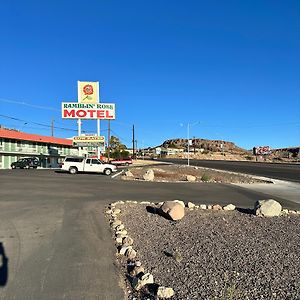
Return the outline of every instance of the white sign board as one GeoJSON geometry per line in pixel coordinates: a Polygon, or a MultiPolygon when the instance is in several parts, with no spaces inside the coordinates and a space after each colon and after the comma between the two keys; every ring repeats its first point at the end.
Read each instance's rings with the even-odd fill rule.
{"type": "Polygon", "coordinates": [[[74,146],[83,147],[92,147],[103,146],[105,142],[105,137],[103,136],[77,136],[73,137],[73,144],[74,146]]]}
{"type": "Polygon", "coordinates": [[[66,102],[62,102],[62,118],[65,119],[95,119],[110,120],[114,120],[115,118],[115,104],[113,103],[84,103],[66,102]]]}

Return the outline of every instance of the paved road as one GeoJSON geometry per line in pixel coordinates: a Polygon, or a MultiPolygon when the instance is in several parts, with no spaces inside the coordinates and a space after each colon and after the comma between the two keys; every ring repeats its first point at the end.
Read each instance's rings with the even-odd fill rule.
{"type": "MultiPolygon", "coordinates": [[[[250,162],[242,161],[244,162],[234,161],[226,161],[204,160],[190,160],[191,165],[230,171],[243,173],[283,180],[296,182],[300,182],[300,164],[282,164],[270,163],[254,162],[250,162]]],[[[187,164],[187,160],[177,159],[162,159],[162,161],[172,162],[182,164],[187,164]]]]}
{"type": "MultiPolygon", "coordinates": [[[[141,200],[160,201],[178,199],[200,203],[232,203],[242,207],[252,207],[255,200],[270,197],[264,194],[231,185],[220,185],[205,183],[201,184],[179,183],[181,184],[167,183],[135,182],[115,180],[102,175],[80,174],[74,176],[49,170],[1,170],[0,175],[0,242],[4,250],[0,251],[0,255],[8,257],[8,277],[5,283],[5,278],[7,274],[5,265],[0,268],[0,293],[0,299],[35,300],[58,300],[62,299],[83,300],[95,299],[104,300],[120,300],[125,297],[120,286],[122,281],[114,264],[115,251],[108,224],[103,215],[106,205],[112,201],[121,200],[141,200]]],[[[299,205],[276,197],[286,207],[299,210],[299,205]]]]}

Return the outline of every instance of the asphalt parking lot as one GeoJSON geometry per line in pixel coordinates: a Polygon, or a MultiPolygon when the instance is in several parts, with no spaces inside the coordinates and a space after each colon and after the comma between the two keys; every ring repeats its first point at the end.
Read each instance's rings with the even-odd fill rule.
{"type": "MultiPolygon", "coordinates": [[[[236,186],[205,183],[198,184],[188,183],[160,183],[124,181],[97,174],[82,174],[72,175],[51,170],[0,170],[0,242],[3,246],[2,257],[8,257],[7,268],[1,268],[0,278],[4,279],[0,288],[0,299],[97,299],[118,300],[123,299],[123,292],[119,285],[120,279],[114,264],[114,258],[115,252],[108,224],[103,213],[107,204],[117,200],[159,201],[180,199],[197,203],[216,203],[225,204],[232,203],[241,207],[253,207],[255,200],[269,198],[267,195],[236,186]]],[[[286,207],[293,209],[299,209],[299,205],[279,198],[278,200],[286,207]]]]}

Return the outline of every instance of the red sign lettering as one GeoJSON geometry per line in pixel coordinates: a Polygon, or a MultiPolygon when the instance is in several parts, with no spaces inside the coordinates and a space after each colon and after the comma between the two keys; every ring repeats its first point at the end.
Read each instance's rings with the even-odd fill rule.
{"type": "Polygon", "coordinates": [[[78,110],[76,113],[77,117],[82,118],[86,117],[87,113],[85,110],[78,110]]]}
{"type": "Polygon", "coordinates": [[[75,110],[69,110],[71,111],[66,110],[62,111],[64,112],[64,118],[72,117],[73,119],[75,116],[75,110]]]}
{"type": "Polygon", "coordinates": [[[97,118],[100,119],[104,118],[104,110],[97,110],[97,118]]]}
{"type": "Polygon", "coordinates": [[[107,119],[113,119],[113,116],[111,115],[109,115],[109,111],[107,109],[105,112],[106,114],[105,115],[107,119]]]}
{"type": "Polygon", "coordinates": [[[77,119],[83,118],[84,119],[114,119],[114,112],[104,109],[100,110],[92,109],[88,110],[82,109],[63,109],[63,118],[67,118],[72,119],[72,118],[77,119]]]}
{"type": "Polygon", "coordinates": [[[94,118],[94,113],[96,113],[96,110],[87,110],[88,114],[89,112],[89,117],[92,118],[94,118]]]}

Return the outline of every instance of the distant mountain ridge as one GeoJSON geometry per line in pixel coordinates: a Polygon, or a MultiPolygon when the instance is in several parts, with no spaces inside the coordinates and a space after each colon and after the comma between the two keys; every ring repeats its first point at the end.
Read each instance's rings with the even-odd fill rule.
{"type": "MultiPolygon", "coordinates": [[[[190,145],[190,148],[196,148],[214,152],[220,152],[224,151],[229,152],[235,154],[244,154],[249,153],[249,151],[240,147],[237,146],[232,142],[220,140],[211,140],[198,138],[189,139],[192,141],[192,145],[190,145]]],[[[187,139],[177,138],[175,139],[169,139],[163,142],[161,146],[161,147],[168,148],[186,148],[187,146],[187,139]]]]}

